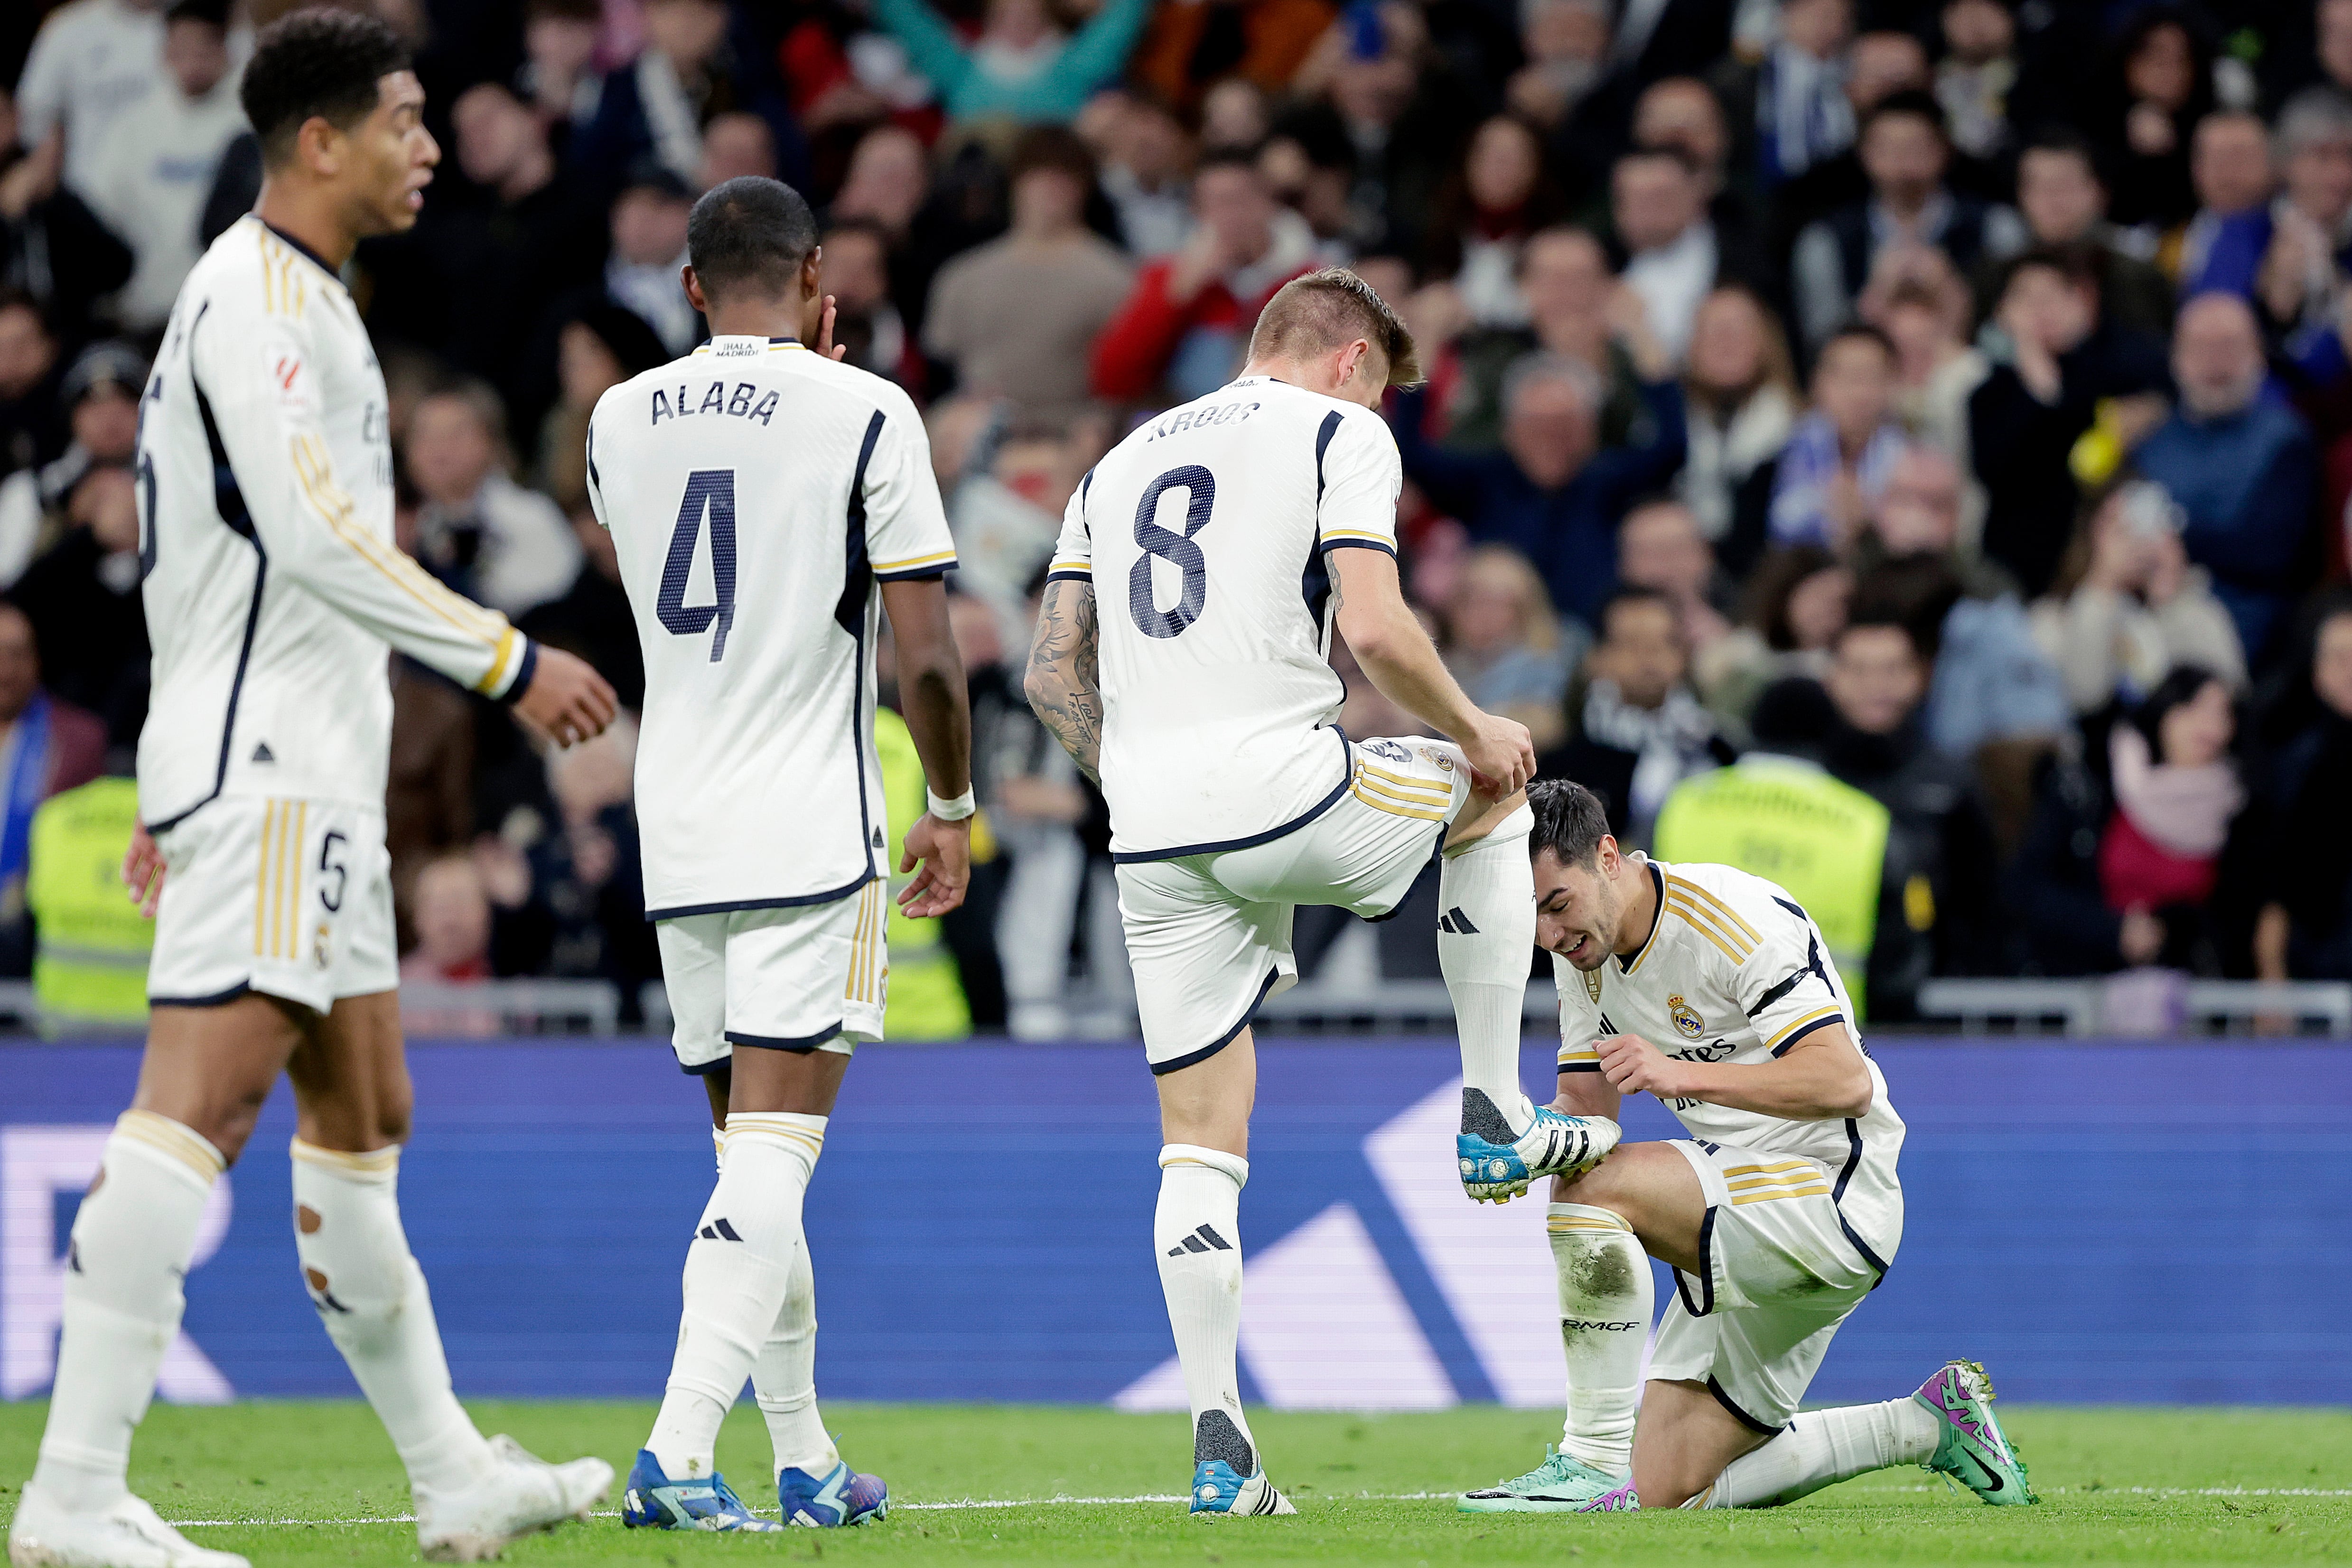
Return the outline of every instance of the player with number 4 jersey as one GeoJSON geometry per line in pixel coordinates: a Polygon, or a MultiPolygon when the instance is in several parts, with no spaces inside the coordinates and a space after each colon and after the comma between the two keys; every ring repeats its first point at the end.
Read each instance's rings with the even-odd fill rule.
{"type": "Polygon", "coordinates": [[[944,576],[956,564],[920,420],[906,393],[831,352],[814,216],[797,193],[773,180],[744,176],[707,192],[690,213],[685,291],[713,329],[707,344],[606,392],[590,420],[586,468],[596,517],[611,531],[644,653],[647,689],[635,779],[648,918],[656,921],[679,1064],[705,1083],[721,1154],[718,1184],[688,1238],[681,1330],[663,1405],[628,1480],[622,1519],[628,1527],[750,1532],[781,1528],[749,1510],[712,1465],[715,1436],[749,1375],[771,1428],[779,1509],[785,1525],[856,1526],[887,1512],[887,1488],[843,1462],[819,1417],[814,1389],[814,1288],[802,1222],[804,1196],[851,1050],[882,1037],[888,973],[885,937],[893,839],[875,746],[877,639],[887,613],[894,640],[898,702],[930,784],[929,810],[906,828],[898,870],[920,869],[898,898],[910,916],[940,916],[961,904],[968,875],[971,794],[965,679],[949,627],[944,576]]]}
{"type": "Polygon", "coordinates": [[[1388,386],[1416,378],[1412,338],[1379,296],[1355,274],[1334,268],[1286,284],[1262,312],[1241,377],[1138,428],[1101,460],[1071,500],[1047,583],[1026,685],[1033,707],[1103,791],[1148,1061],[1158,1080],[1164,1136],[1154,1244],[1194,1421],[1193,1512],[1231,1516],[1292,1511],[1268,1480],[1241,1407],[1235,1367],[1241,1271],[1237,1215],[1255,1071],[1250,1020],[1265,997],[1296,982],[1290,928],[1298,904],[1339,905],[1372,920],[1393,915],[1426,868],[1439,865],[1440,957],[1461,1030],[1465,1066],[1461,1168],[1473,1197],[1508,1195],[1538,1176],[1586,1170],[1615,1144],[1614,1123],[1537,1110],[1519,1088],[1517,1056],[1534,925],[1523,787],[1534,767],[1528,731],[1468,702],[1403,600],[1397,571],[1394,511],[1402,479],[1396,445],[1377,409],[1388,386]],[[1350,740],[1336,724],[1344,689],[1328,658],[1335,629],[1381,690],[1444,735],[1350,740]]]}

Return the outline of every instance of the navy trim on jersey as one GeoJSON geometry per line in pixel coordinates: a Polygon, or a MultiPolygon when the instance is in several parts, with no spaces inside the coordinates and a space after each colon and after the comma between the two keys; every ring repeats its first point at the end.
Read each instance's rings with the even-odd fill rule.
{"type": "Polygon", "coordinates": [[[794,1037],[764,1037],[730,1030],[724,1031],[723,1038],[731,1045],[779,1050],[799,1054],[811,1053],[843,1032],[844,1024],[837,1022],[814,1034],[794,1037]]]}
{"type": "Polygon", "coordinates": [[[1092,584],[1091,572],[1066,569],[1049,573],[1044,580],[1047,582],[1072,581],[1092,584]]]}
{"type": "Polygon", "coordinates": [[[312,263],[330,278],[341,282],[340,270],[331,266],[314,250],[305,243],[286,231],[258,217],[257,213],[256,219],[276,237],[312,263]]]}
{"type": "Polygon", "coordinates": [[[710,1061],[697,1065],[689,1065],[683,1062],[679,1064],[681,1072],[694,1076],[708,1076],[731,1070],[731,1056],[721,1056],[710,1061]]]}
{"type": "Polygon", "coordinates": [[[1652,926],[1643,942],[1630,961],[1621,954],[1615,956],[1622,974],[1627,973],[1643,960],[1649,947],[1654,944],[1663,925],[1665,888],[1664,876],[1654,860],[1644,862],[1652,875],[1657,901],[1652,926]]]}
{"type": "Polygon", "coordinates": [[[592,422],[585,431],[584,447],[587,475],[591,485],[598,493],[601,500],[602,483],[593,451],[593,427],[592,422]]]}
{"type": "Polygon", "coordinates": [[[522,655],[518,667],[509,684],[497,700],[509,705],[518,702],[527,692],[533,678],[539,659],[539,647],[535,639],[525,638],[522,655]]]}
{"type": "Polygon", "coordinates": [[[1382,923],[1395,919],[1424,886],[1434,886],[1442,874],[1443,852],[1452,824],[1443,824],[1436,829],[1429,856],[1404,893],[1391,908],[1382,913],[1359,917],[1368,923],[1382,923]]]}
{"type": "Polygon", "coordinates": [[[1327,414],[1318,429],[1316,446],[1316,458],[1318,486],[1317,501],[1318,511],[1325,487],[1323,466],[1325,455],[1328,446],[1341,426],[1343,416],[1339,410],[1334,409],[1327,414]]]}
{"type": "Polygon", "coordinates": [[[1693,1301],[1687,1284],[1688,1276],[1679,1269],[1675,1270],[1675,1287],[1685,1311],[1694,1318],[1708,1316],[1715,1309],[1715,1287],[1712,1275],[1711,1241],[1717,1213],[1716,1205],[1709,1205],[1704,1213],[1698,1238],[1698,1258],[1704,1306],[1693,1301]]]}
{"type": "Polygon", "coordinates": [[[1776,1058],[1783,1057],[1799,1043],[1810,1035],[1826,1027],[1843,1025],[1843,1017],[1833,1016],[1817,1020],[1800,1028],[1771,1050],[1771,1056],[1776,1058]]]}
{"type": "Polygon", "coordinates": [[[856,767],[860,819],[859,842],[868,880],[878,875],[874,866],[875,831],[871,820],[866,759],[871,741],[871,726],[864,718],[864,676],[867,655],[866,638],[874,580],[870,560],[864,481],[871,458],[885,424],[885,413],[877,407],[869,419],[853,474],[847,499],[844,587],[835,610],[835,621],[852,636],[855,643],[853,701],[849,722],[849,738],[856,767]]]}
{"type": "Polygon", "coordinates": [[[196,1008],[207,1008],[224,1005],[248,994],[252,988],[250,980],[245,980],[219,992],[202,996],[149,996],[149,1006],[176,1006],[196,1008]]]}
{"type": "Polygon", "coordinates": [[[1844,1122],[1850,1146],[1849,1155],[1833,1184],[1832,1204],[1838,1214],[1840,1226],[1848,1240],[1880,1277],[1878,1283],[1882,1283],[1890,1268],[1863,1238],[1843,1214],[1842,1204],[1843,1196],[1864,1153],[1864,1142],[1860,1132],[1858,1119],[1847,1118],[1844,1122]]]}
{"type": "Polygon", "coordinates": [[[645,919],[649,922],[699,915],[803,907],[837,901],[861,890],[866,885],[880,879],[870,864],[871,851],[868,847],[869,865],[861,876],[841,888],[812,894],[685,906],[646,910],[645,919]]]}
{"type": "Polygon", "coordinates": [[[876,582],[891,582],[933,580],[942,580],[949,573],[959,569],[960,563],[951,561],[944,564],[927,565],[901,571],[872,574],[876,582]]]}
{"type": "MultiPolygon", "coordinates": [[[[193,337],[210,304],[206,301],[189,328],[189,384],[195,396],[214,467],[215,510],[225,525],[253,546],[256,555],[255,575],[247,619],[225,712],[215,781],[210,790],[194,804],[147,826],[150,834],[163,834],[216,799],[225,789],[242,689],[255,644],[267,581],[268,557],[236,477],[208,398],[196,377],[193,337]]],[[[151,516],[147,525],[152,531],[159,521],[151,516]]]]}
{"type": "Polygon", "coordinates": [[[1394,546],[1384,541],[1349,538],[1318,542],[1318,552],[1347,548],[1365,548],[1376,550],[1396,558],[1398,552],[1394,546]]]}
{"type": "Polygon", "coordinates": [[[1597,1073],[1602,1070],[1598,1061],[1589,1062],[1579,1061],[1559,1064],[1556,1075],[1575,1072],[1591,1072],[1597,1073]]]}
{"type": "Polygon", "coordinates": [[[1344,733],[1339,733],[1343,753],[1343,776],[1331,792],[1297,817],[1266,831],[1239,838],[1147,851],[1113,851],[1111,858],[1115,864],[1130,864],[1166,860],[1201,854],[1220,853],[1257,847],[1304,826],[1332,808],[1349,793],[1353,776],[1351,750],[1344,733]]]}
{"type": "Polygon", "coordinates": [[[1255,996],[1234,1025],[1211,1044],[1180,1058],[1150,1065],[1153,1076],[1162,1076],[1202,1062],[1220,1052],[1250,1026],[1257,1010],[1279,977],[1280,970],[1270,970],[1255,996]]]}
{"type": "Polygon", "coordinates": [[[1785,1430],[1785,1426],[1776,1426],[1766,1424],[1750,1415],[1733,1401],[1714,1376],[1710,1373],[1706,1385],[1708,1391],[1724,1408],[1744,1426],[1755,1432],[1769,1436],[1776,1436],[1785,1430]]]}

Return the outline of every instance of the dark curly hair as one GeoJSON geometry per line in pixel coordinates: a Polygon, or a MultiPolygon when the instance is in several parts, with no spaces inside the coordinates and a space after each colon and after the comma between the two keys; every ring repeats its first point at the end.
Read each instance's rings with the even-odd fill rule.
{"type": "Polygon", "coordinates": [[[373,16],[320,6],[296,11],[262,31],[239,86],[241,105],[269,164],[279,164],[291,152],[301,126],[315,115],[346,131],[373,112],[380,101],[380,79],[411,68],[410,52],[388,26],[373,16]]]}
{"type": "Polygon", "coordinates": [[[1611,833],[1606,808],[1599,797],[1583,784],[1566,779],[1538,779],[1528,786],[1526,798],[1535,818],[1528,844],[1531,858],[1549,848],[1562,865],[1591,868],[1595,866],[1601,839],[1611,833]]]}

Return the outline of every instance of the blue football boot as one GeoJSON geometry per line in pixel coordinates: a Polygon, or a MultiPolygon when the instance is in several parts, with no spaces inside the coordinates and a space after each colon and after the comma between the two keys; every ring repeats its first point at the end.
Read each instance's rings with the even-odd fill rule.
{"type": "Polygon", "coordinates": [[[1253,1446],[1223,1410],[1204,1411],[1196,1426],[1195,1469],[1190,1498],[1190,1512],[1196,1516],[1295,1515],[1296,1509],[1268,1480],[1253,1446]]]}
{"type": "Polygon", "coordinates": [[[788,1468],[779,1475],[778,1490],[781,1517],[789,1526],[827,1528],[856,1526],[887,1517],[888,1502],[887,1484],[877,1476],[855,1472],[845,1463],[838,1463],[820,1478],[800,1468],[788,1468]]]}
{"type": "Polygon", "coordinates": [[[676,1481],[667,1478],[650,1450],[641,1450],[627,1479],[621,1518],[626,1528],[762,1532],[782,1531],[782,1525],[753,1515],[716,1471],[708,1478],[676,1481]]]}
{"type": "Polygon", "coordinates": [[[1514,1137],[1505,1116],[1484,1091],[1465,1088],[1463,1098],[1462,1129],[1456,1139],[1459,1170],[1466,1194],[1474,1201],[1502,1203],[1526,1193],[1531,1182],[1549,1176],[1576,1176],[1600,1163],[1616,1147],[1622,1134],[1617,1123],[1605,1118],[1569,1116],[1545,1108],[1534,1108],[1534,1120],[1526,1132],[1514,1137]]]}

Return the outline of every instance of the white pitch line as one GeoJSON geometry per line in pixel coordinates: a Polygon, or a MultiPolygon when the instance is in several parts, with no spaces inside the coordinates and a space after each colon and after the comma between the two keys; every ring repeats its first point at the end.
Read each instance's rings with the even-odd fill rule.
{"type": "MultiPolygon", "coordinates": [[[[893,1502],[892,1511],[1004,1510],[1033,1507],[1170,1504],[1188,1501],[1188,1494],[1139,1494],[1122,1496],[1057,1496],[1039,1499],[967,1499],[950,1500],[893,1502]]],[[[2117,1487],[2091,1488],[2054,1487],[2041,1489],[2050,1495],[2252,1498],[2352,1498],[2352,1489],[2209,1487],[2189,1488],[2117,1487]]],[[[341,1527],[414,1523],[416,1516],[409,1515],[325,1519],[210,1519],[169,1521],[175,1528],[330,1526],[341,1527]]],[[[1458,1491],[1423,1491],[1399,1493],[1319,1493],[1310,1495],[1306,1500],[1429,1500],[1457,1497],[1458,1491]]],[[[1883,1491],[1939,1492],[1949,1489],[1931,1484],[1871,1489],[1883,1491]]],[[[591,1518],[618,1519],[618,1510],[597,1510],[591,1518]]],[[[773,1514],[774,1509],[753,1509],[754,1513],[773,1514]]]]}

